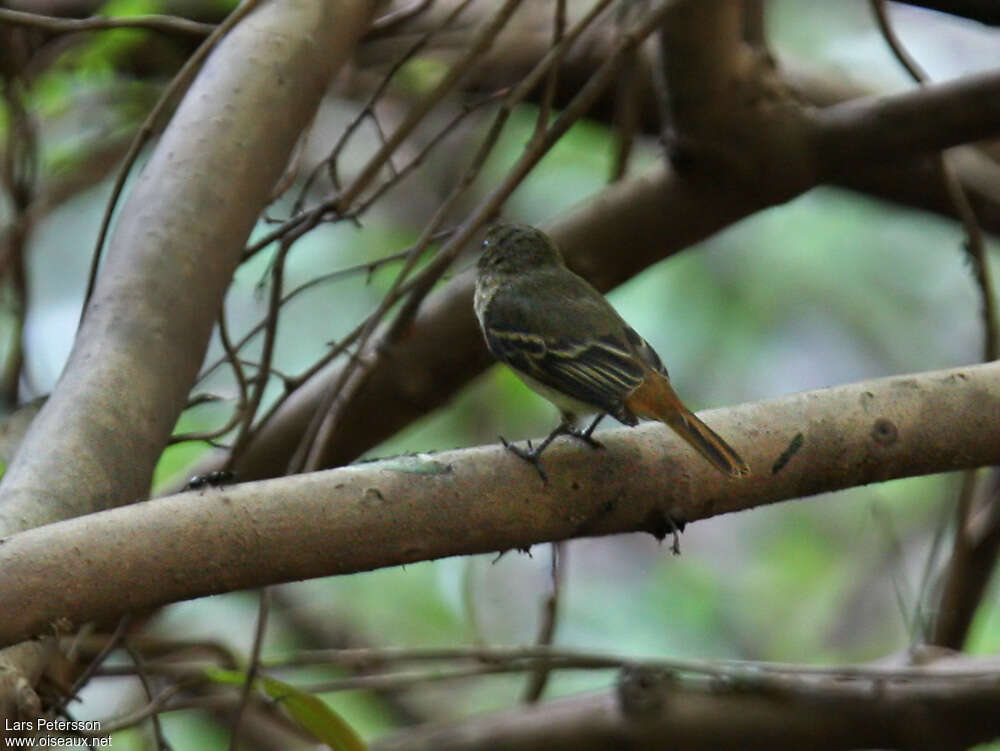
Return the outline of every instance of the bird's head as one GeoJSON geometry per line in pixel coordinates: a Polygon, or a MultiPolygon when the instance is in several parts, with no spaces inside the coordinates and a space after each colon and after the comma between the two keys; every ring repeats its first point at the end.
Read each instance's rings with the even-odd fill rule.
{"type": "Polygon", "coordinates": [[[499,224],[489,230],[483,242],[482,253],[477,263],[480,273],[515,274],[527,269],[564,265],[560,252],[554,243],[545,233],[531,226],[515,224],[499,224]]]}

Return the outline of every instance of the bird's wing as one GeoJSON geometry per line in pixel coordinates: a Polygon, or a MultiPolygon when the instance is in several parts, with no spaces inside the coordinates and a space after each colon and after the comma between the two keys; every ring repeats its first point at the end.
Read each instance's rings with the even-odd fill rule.
{"type": "Polygon", "coordinates": [[[605,300],[585,282],[563,270],[572,280],[561,275],[557,283],[547,280],[543,291],[510,289],[494,297],[484,317],[484,331],[489,348],[497,358],[548,387],[617,417],[625,422],[634,423],[634,418],[622,409],[625,397],[641,384],[649,366],[655,367],[660,362],[653,351],[656,365],[637,351],[632,336],[652,351],[640,336],[630,329],[605,300]]]}

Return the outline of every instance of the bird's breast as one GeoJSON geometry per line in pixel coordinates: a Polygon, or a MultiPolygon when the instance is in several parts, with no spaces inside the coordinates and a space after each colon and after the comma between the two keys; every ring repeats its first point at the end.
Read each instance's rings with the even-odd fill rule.
{"type": "Polygon", "coordinates": [[[476,282],[474,292],[474,311],[481,327],[485,330],[486,326],[485,321],[489,305],[497,291],[499,286],[496,280],[487,275],[481,275],[476,282]]]}

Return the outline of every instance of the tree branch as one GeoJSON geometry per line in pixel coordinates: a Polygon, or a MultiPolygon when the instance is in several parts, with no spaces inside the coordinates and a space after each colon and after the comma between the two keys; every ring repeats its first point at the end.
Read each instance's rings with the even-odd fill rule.
{"type": "Polygon", "coordinates": [[[175,16],[165,15],[145,15],[122,17],[110,17],[98,16],[82,19],[69,19],[7,9],[0,9],[0,23],[30,27],[43,30],[53,34],[58,34],[126,28],[141,29],[185,36],[204,37],[209,35],[215,27],[211,24],[206,24],[175,16]]]}
{"type": "Polygon", "coordinates": [[[177,600],[284,581],[365,570],[448,556],[527,547],[538,542],[639,531],[665,536],[674,522],[687,522],[770,503],[890,479],[992,464],[1000,437],[1000,362],[983,365],[875,380],[708,412],[704,418],[746,456],[755,475],[738,483],[720,475],[659,424],[601,434],[606,450],[594,451],[569,440],[557,441],[545,456],[550,482],[542,485],[533,468],[496,446],[393,459],[288,478],[181,494],[41,527],[7,538],[0,547],[0,613],[0,645],[42,632],[54,618],[65,617],[76,623],[104,619],[177,600]]]}
{"type": "Polygon", "coordinates": [[[693,751],[729,748],[769,751],[783,748],[830,750],[865,748],[897,748],[957,751],[1000,735],[1000,720],[996,711],[1000,690],[995,680],[943,685],[926,682],[881,684],[800,679],[784,681],[769,691],[709,682],[692,685],[674,684],[667,677],[666,684],[655,688],[663,693],[660,708],[631,717],[616,692],[608,691],[514,709],[461,723],[412,730],[374,743],[372,751],[483,751],[500,748],[521,751],[600,751],[611,748],[664,748],[664,739],[669,739],[669,746],[693,751]]]}
{"type": "Polygon", "coordinates": [[[178,109],[121,212],[88,314],[77,336],[69,362],[53,394],[31,426],[0,487],[0,535],[146,496],[153,468],[186,401],[188,391],[203,357],[214,319],[203,311],[217,310],[248,235],[303,128],[312,116],[332,73],[346,59],[368,16],[365,2],[331,12],[324,4],[270,3],[254,12],[218,45],[178,109]]]}
{"type": "Polygon", "coordinates": [[[1000,135],[1000,71],[994,70],[920,88],[894,95],[857,99],[820,110],[816,115],[818,127],[814,152],[822,161],[821,172],[829,177],[839,177],[865,163],[881,164],[1000,135]]]}
{"type": "MultiPolygon", "coordinates": [[[[337,5],[286,0],[263,4],[220,42],[183,100],[121,212],[88,312],[58,386],[28,431],[0,486],[0,535],[146,497],[153,469],[173,428],[204,354],[214,319],[204,312],[217,310],[249,234],[306,123],[310,120],[333,74],[351,53],[371,10],[364,0],[337,5]]],[[[12,706],[6,693],[0,696],[0,710],[12,706]]],[[[4,654],[15,664],[25,652],[4,654]]]]}
{"type": "MultiPolygon", "coordinates": [[[[778,200],[787,198],[792,186],[771,185],[767,191],[749,192],[740,181],[691,181],[671,170],[660,169],[636,180],[612,186],[549,229],[574,268],[605,291],[649,265],[778,200]],[[624,257],[617,250],[623,231],[632,239],[630,254],[624,257]]],[[[321,466],[339,466],[350,461],[413,420],[439,405],[490,363],[471,312],[471,275],[455,278],[444,291],[429,297],[406,340],[393,345],[385,367],[377,368],[349,405],[344,406],[322,457],[321,466]]],[[[900,161],[928,147],[929,141],[959,143],[971,130],[1000,132],[1000,74],[993,73],[892,96],[850,102],[820,111],[816,155],[828,146],[843,152],[851,149],[852,125],[866,144],[853,154],[855,159],[825,165],[848,181],[884,183],[898,166],[888,163],[891,153],[900,161]],[[886,118],[936,119],[912,114],[925,104],[946,119],[945,111],[960,110],[950,120],[966,121],[961,107],[976,97],[993,100],[979,108],[981,119],[966,122],[965,132],[956,134],[930,126],[907,130],[909,140],[901,134],[881,135],[877,125],[886,118]],[[878,151],[878,164],[871,164],[859,154],[878,151]],[[889,139],[897,151],[878,150],[889,139]]],[[[341,373],[339,367],[324,371],[293,395],[268,424],[264,425],[236,466],[239,473],[248,479],[281,475],[296,441],[315,411],[319,398],[341,373]]],[[[937,200],[928,193],[935,180],[911,180],[907,182],[923,201],[937,200]]],[[[212,458],[204,467],[215,466],[219,460],[212,458]]],[[[810,186],[798,184],[799,192],[810,186]]]]}
{"type": "MultiPolygon", "coordinates": [[[[950,216],[954,215],[951,201],[942,188],[933,158],[911,157],[877,165],[860,164],[849,174],[835,175],[835,182],[850,188],[876,195],[884,199],[950,216]]],[[[551,43],[548,34],[533,34],[522,28],[518,34],[498,40],[493,52],[485,57],[469,75],[469,86],[481,90],[493,90],[516,82],[545,53],[551,43]]],[[[873,92],[831,71],[817,71],[795,59],[782,54],[780,70],[782,78],[799,100],[821,108],[858,97],[871,96],[873,92]]],[[[1000,197],[996,188],[1000,168],[970,148],[965,148],[956,165],[984,229],[1000,233],[1000,197]]],[[[562,60],[556,105],[563,106],[602,62],[614,40],[612,35],[596,31],[562,60]]],[[[657,135],[659,123],[653,85],[649,75],[652,65],[641,65],[636,70],[644,76],[634,89],[639,102],[639,123],[646,133],[657,135]]],[[[363,45],[358,55],[362,65],[377,65],[387,55],[386,49],[376,44],[363,45]]],[[[613,91],[591,110],[591,116],[611,123],[615,111],[613,91]]],[[[428,13],[441,16],[452,3],[439,1],[428,13]]],[[[730,100],[726,103],[731,111],[735,103],[730,100]]]]}
{"type": "Polygon", "coordinates": [[[996,569],[997,558],[1000,553],[1000,471],[995,467],[979,480],[982,484],[977,505],[971,507],[968,519],[960,519],[966,528],[956,532],[955,548],[944,576],[940,604],[932,633],[929,639],[930,643],[958,649],[964,645],[975,614],[996,569]]]}
{"type": "MultiPolygon", "coordinates": [[[[635,179],[615,184],[547,228],[563,251],[570,266],[605,292],[652,264],[758,209],[756,198],[738,189],[692,185],[675,173],[661,168],[635,179]],[[621,236],[630,237],[629,254],[619,253],[621,236]]],[[[339,466],[348,463],[407,424],[444,403],[453,393],[492,364],[472,312],[473,274],[457,275],[441,290],[427,296],[407,336],[392,343],[385,352],[384,366],[374,369],[367,384],[344,406],[322,458],[322,466],[339,466]]],[[[242,479],[259,479],[283,474],[291,453],[326,389],[340,377],[341,365],[320,373],[290,397],[281,410],[260,430],[234,468],[242,479]]],[[[208,471],[220,462],[217,456],[198,468],[198,472],[208,471]]]]}

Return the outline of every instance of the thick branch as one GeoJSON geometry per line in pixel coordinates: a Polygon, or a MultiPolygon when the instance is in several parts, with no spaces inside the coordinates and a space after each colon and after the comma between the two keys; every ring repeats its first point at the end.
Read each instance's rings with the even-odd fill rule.
{"type": "Polygon", "coordinates": [[[152,470],[174,425],[204,354],[214,318],[205,312],[217,310],[246,239],[304,126],[310,119],[333,73],[351,52],[369,12],[365,1],[339,5],[288,0],[264,4],[220,43],[183,100],[121,212],[94,295],[65,370],[53,394],[32,425],[19,452],[4,476],[0,498],[0,534],[132,501],[147,494],[152,470]]]}
{"type": "Polygon", "coordinates": [[[975,614],[996,568],[997,557],[1000,552],[1000,471],[994,466],[980,481],[986,485],[979,494],[982,498],[976,513],[970,517],[973,521],[957,538],[943,583],[939,609],[929,643],[960,650],[965,643],[975,614]]]}
{"type": "Polygon", "coordinates": [[[177,600],[282,581],[353,572],[454,555],[520,548],[544,541],[638,531],[664,536],[675,522],[691,521],[755,506],[888,479],[994,464],[1000,439],[1000,362],[983,365],[865,382],[709,412],[704,418],[747,458],[755,474],[736,482],[715,471],[659,424],[602,434],[607,450],[595,451],[570,440],[557,441],[545,456],[550,482],[542,485],[534,468],[496,446],[388,460],[294,477],[183,494],[48,525],[7,538],[0,547],[0,613],[0,644],[41,632],[60,615],[76,622],[103,619],[177,600]]]}
{"type": "MultiPolygon", "coordinates": [[[[912,157],[878,165],[859,164],[852,172],[832,177],[837,183],[899,203],[953,216],[954,209],[942,186],[934,158],[912,157]]],[[[470,75],[470,85],[482,90],[491,90],[515,83],[545,53],[550,43],[549,35],[519,28],[517,34],[499,40],[493,53],[484,58],[470,75]]],[[[825,107],[853,98],[871,96],[874,92],[830,71],[817,71],[795,59],[782,54],[780,71],[785,83],[793,89],[799,99],[818,107],[825,107]]],[[[1000,234],[1000,197],[996,188],[998,167],[970,149],[965,149],[961,163],[957,165],[963,185],[968,192],[984,229],[1000,234]]],[[[614,37],[599,26],[584,44],[578,45],[562,62],[555,102],[561,106],[577,91],[606,57],[614,37]]],[[[634,74],[642,77],[635,85],[640,124],[647,133],[658,134],[659,122],[648,65],[640,65],[634,74]]],[[[611,123],[615,114],[613,91],[594,106],[591,116],[611,123]]],[[[361,48],[362,64],[376,65],[389,53],[369,43],[361,48]]],[[[441,13],[448,7],[448,3],[436,3],[433,13],[441,13]]],[[[728,100],[724,105],[731,111],[735,102],[728,100]]],[[[425,24],[430,17],[417,17],[425,24]]]]}
{"type": "MultiPolygon", "coordinates": [[[[214,50],[184,98],[121,211],[94,294],[59,384],[31,426],[0,487],[0,535],[146,497],[153,468],[183,407],[205,350],[214,318],[205,311],[217,311],[249,233],[332,76],[351,53],[371,10],[368,0],[332,4],[293,0],[267,2],[240,23],[214,50]]],[[[26,648],[6,652],[2,658],[33,680],[26,648]]],[[[13,703],[6,685],[0,680],[0,710],[6,714],[13,703]]]]}
{"type": "Polygon", "coordinates": [[[835,177],[857,169],[859,164],[870,163],[879,164],[997,136],[1000,132],[1000,71],[990,71],[939,84],[930,85],[895,95],[857,99],[823,109],[816,114],[818,127],[815,155],[822,160],[821,172],[835,177]]]}
{"type": "Polygon", "coordinates": [[[693,751],[729,748],[769,751],[785,748],[819,750],[870,748],[932,749],[939,751],[964,749],[1000,735],[1000,715],[995,711],[1000,694],[996,681],[941,686],[930,683],[881,685],[789,680],[772,692],[748,690],[737,685],[665,686],[661,709],[634,718],[625,714],[614,692],[587,695],[511,710],[459,724],[412,730],[374,744],[373,751],[482,751],[501,748],[522,751],[601,751],[605,749],[676,748],[693,751]]]}

